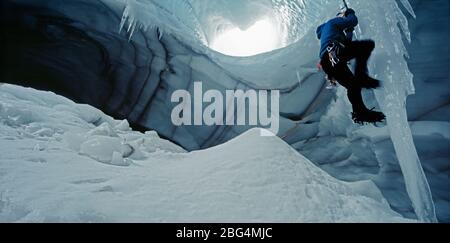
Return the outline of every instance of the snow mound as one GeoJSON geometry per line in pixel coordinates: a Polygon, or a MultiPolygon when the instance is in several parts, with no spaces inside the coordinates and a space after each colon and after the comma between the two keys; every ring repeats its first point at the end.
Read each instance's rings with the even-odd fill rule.
{"type": "Polygon", "coordinates": [[[227,143],[207,150],[186,153],[179,147],[161,139],[153,131],[143,134],[129,130],[126,121],[115,121],[92,107],[77,104],[48,92],[42,92],[10,85],[2,85],[0,92],[0,222],[7,222],[325,222],[410,222],[393,211],[372,182],[346,183],[335,179],[318,168],[280,139],[276,137],[260,137],[260,129],[254,129],[227,143]]]}

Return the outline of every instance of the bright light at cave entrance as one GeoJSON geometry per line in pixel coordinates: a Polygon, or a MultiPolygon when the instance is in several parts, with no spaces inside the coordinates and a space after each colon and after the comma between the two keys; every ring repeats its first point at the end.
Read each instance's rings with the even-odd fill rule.
{"type": "Polygon", "coordinates": [[[211,45],[211,48],[221,53],[232,56],[250,56],[270,51],[279,48],[280,38],[274,24],[269,20],[265,19],[257,22],[247,30],[243,31],[238,28],[231,29],[223,33],[215,38],[211,45]]]}

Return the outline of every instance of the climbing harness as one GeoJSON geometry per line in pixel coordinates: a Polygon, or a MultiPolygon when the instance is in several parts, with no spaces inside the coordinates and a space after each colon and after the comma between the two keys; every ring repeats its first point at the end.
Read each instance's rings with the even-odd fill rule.
{"type": "Polygon", "coordinates": [[[340,63],[340,59],[339,57],[343,48],[345,48],[345,46],[341,43],[337,41],[333,41],[335,42],[330,43],[328,47],[327,48],[328,55],[330,62],[332,65],[334,67],[340,63]]]}

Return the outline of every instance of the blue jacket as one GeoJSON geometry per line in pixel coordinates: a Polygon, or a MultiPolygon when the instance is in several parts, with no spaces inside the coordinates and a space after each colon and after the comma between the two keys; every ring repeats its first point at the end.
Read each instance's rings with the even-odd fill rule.
{"type": "Polygon", "coordinates": [[[352,40],[354,27],[358,26],[358,19],[354,13],[350,13],[347,17],[337,17],[332,19],[318,27],[316,32],[318,37],[321,41],[320,58],[324,56],[327,51],[328,45],[333,41],[338,41],[344,43],[352,40]]]}

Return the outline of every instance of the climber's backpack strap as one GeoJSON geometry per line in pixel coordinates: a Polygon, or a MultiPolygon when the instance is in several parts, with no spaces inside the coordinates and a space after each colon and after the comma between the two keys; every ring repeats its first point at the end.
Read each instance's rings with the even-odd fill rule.
{"type": "Polygon", "coordinates": [[[333,41],[335,42],[330,43],[328,47],[327,48],[328,55],[330,62],[331,63],[333,67],[339,64],[340,63],[340,59],[339,57],[341,53],[341,52],[345,46],[341,43],[337,41],[333,41]]]}

